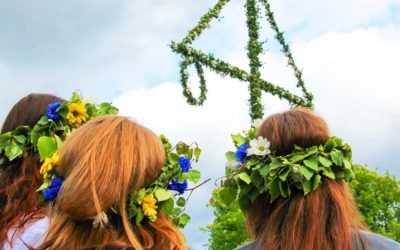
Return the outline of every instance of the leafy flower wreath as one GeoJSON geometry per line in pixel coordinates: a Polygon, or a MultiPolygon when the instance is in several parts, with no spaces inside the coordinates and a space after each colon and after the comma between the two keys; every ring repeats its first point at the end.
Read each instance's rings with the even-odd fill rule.
{"type": "Polygon", "coordinates": [[[83,101],[81,96],[75,91],[69,101],[61,102],[56,102],[49,105],[46,112],[32,128],[29,126],[19,126],[14,130],[0,135],[0,156],[2,165],[23,157],[29,152],[38,152],[40,156],[40,161],[43,162],[40,171],[44,178],[44,182],[38,190],[42,192],[45,200],[50,201],[54,200],[61,186],[62,180],[56,176],[54,167],[56,166],[59,160],[58,152],[61,147],[63,142],[73,131],[86,122],[98,116],[105,115],[114,115],[118,113],[118,109],[113,106],[109,103],[102,103],[98,105],[83,101]]]}
{"type": "Polygon", "coordinates": [[[257,130],[261,121],[258,119],[253,123],[252,128],[240,134],[231,135],[236,151],[227,151],[226,156],[228,161],[226,165],[226,179],[221,183],[221,187],[214,191],[214,197],[222,204],[228,206],[235,200],[238,200],[240,207],[243,212],[249,211],[259,195],[267,193],[271,196],[271,203],[278,198],[288,198],[297,193],[301,193],[305,196],[318,188],[325,179],[343,179],[350,182],[354,177],[351,147],[347,144],[337,137],[330,137],[324,145],[315,146],[308,148],[302,148],[296,145],[290,154],[283,156],[276,156],[274,152],[270,150],[270,143],[267,138],[260,137],[256,138],[257,130]]]}

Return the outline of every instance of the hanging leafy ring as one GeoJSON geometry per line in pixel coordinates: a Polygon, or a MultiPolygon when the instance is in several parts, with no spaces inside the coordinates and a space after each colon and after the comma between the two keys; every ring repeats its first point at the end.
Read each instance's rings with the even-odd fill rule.
{"type": "Polygon", "coordinates": [[[188,103],[192,105],[202,105],[206,97],[207,90],[206,85],[203,68],[199,62],[191,60],[191,58],[190,57],[180,63],[180,67],[181,81],[183,89],[183,94],[186,98],[188,103]],[[193,97],[193,95],[188,85],[189,77],[188,66],[192,65],[190,64],[194,64],[195,67],[198,75],[200,79],[200,94],[198,98],[193,97]]]}

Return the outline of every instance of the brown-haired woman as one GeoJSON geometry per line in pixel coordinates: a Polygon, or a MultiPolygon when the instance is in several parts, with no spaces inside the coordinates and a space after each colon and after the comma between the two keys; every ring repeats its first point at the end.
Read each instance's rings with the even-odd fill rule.
{"type": "MultiPolygon", "coordinates": [[[[27,249],[27,246],[37,246],[43,238],[43,234],[47,230],[48,220],[45,216],[46,212],[39,202],[39,195],[36,191],[43,182],[42,175],[39,173],[41,165],[38,153],[28,152],[24,158],[5,163],[0,166],[0,249],[27,249]]],[[[16,103],[9,113],[4,122],[1,133],[5,133],[13,130],[22,125],[34,126],[45,113],[48,107],[51,103],[64,101],[61,98],[47,94],[29,94],[16,103]]]]}
{"type": "Polygon", "coordinates": [[[59,173],[64,180],[50,217],[51,221],[49,232],[44,242],[38,249],[116,249],[121,248],[166,250],[171,249],[185,249],[184,241],[180,233],[168,218],[158,211],[157,218],[154,222],[147,220],[142,222],[142,226],[136,226],[135,222],[128,219],[127,214],[127,200],[130,193],[150,185],[160,175],[165,159],[165,153],[160,139],[150,130],[124,117],[109,116],[95,119],[87,123],[74,132],[64,143],[60,153],[59,173]],[[97,224],[99,217],[103,219],[103,223],[97,224]],[[104,222],[104,213],[108,218],[104,222]],[[115,207],[119,208],[117,213],[115,207]]]}
{"type": "MultiPolygon", "coordinates": [[[[270,204],[270,194],[265,194],[259,197],[254,205],[247,215],[247,223],[255,241],[238,248],[239,250],[262,249],[280,250],[305,249],[349,250],[356,249],[400,249],[400,245],[394,241],[382,236],[364,231],[366,227],[362,222],[360,214],[355,205],[354,200],[347,184],[344,180],[332,180],[324,179],[320,187],[306,196],[299,192],[287,199],[279,198],[270,204]]],[[[257,137],[261,136],[270,140],[270,151],[275,151],[277,156],[284,156],[291,153],[295,145],[305,148],[325,144],[329,137],[329,131],[326,122],[310,110],[298,108],[273,115],[264,120],[259,129],[257,137]]]]}

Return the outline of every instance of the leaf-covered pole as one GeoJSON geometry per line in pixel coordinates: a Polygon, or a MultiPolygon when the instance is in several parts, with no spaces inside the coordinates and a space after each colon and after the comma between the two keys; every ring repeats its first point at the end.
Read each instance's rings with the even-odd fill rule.
{"type": "Polygon", "coordinates": [[[289,46],[285,41],[283,32],[280,31],[278,26],[276,22],[268,0],[259,0],[265,7],[267,19],[269,23],[271,28],[274,30],[276,34],[275,37],[279,42],[282,47],[282,51],[283,51],[288,60],[288,64],[292,67],[295,76],[297,80],[297,87],[302,89],[304,96],[308,102],[305,106],[312,106],[313,97],[312,93],[307,90],[305,86],[305,84],[302,78],[302,72],[297,66],[293,58],[292,53],[289,46]]]}
{"type": "Polygon", "coordinates": [[[259,9],[256,3],[256,0],[247,0],[245,7],[246,7],[246,11],[248,31],[249,40],[247,45],[248,53],[247,53],[250,63],[250,76],[249,83],[250,98],[249,102],[250,106],[250,115],[253,121],[258,118],[261,119],[263,116],[263,108],[261,102],[261,94],[260,81],[261,75],[260,71],[261,63],[259,57],[262,52],[262,44],[258,41],[259,37],[259,25],[258,21],[259,15],[259,9]]]}

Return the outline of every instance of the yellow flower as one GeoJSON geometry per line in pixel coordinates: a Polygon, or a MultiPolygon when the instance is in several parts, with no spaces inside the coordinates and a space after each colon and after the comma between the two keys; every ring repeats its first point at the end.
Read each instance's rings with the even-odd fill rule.
{"type": "Polygon", "coordinates": [[[147,194],[143,199],[139,201],[139,204],[142,205],[144,215],[148,217],[151,221],[154,221],[157,217],[157,213],[156,209],[159,207],[156,205],[157,201],[154,197],[153,194],[147,194]]]}
{"type": "Polygon", "coordinates": [[[86,109],[83,103],[72,103],[68,105],[69,111],[69,112],[67,116],[67,119],[70,124],[76,124],[78,125],[87,120],[88,116],[86,109]]]}
{"type": "Polygon", "coordinates": [[[58,164],[59,160],[59,156],[57,151],[56,153],[53,154],[51,158],[49,158],[45,159],[45,161],[42,165],[40,171],[40,172],[43,176],[44,179],[46,179],[50,177],[52,175],[49,173],[53,168],[54,166],[58,164]]]}

